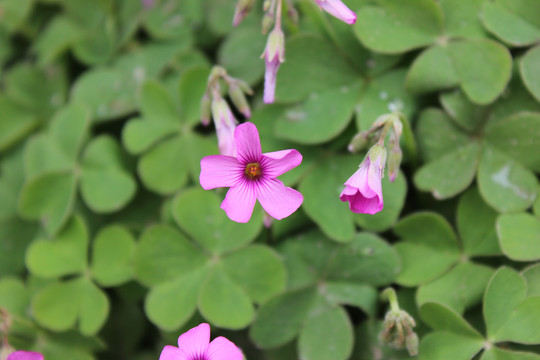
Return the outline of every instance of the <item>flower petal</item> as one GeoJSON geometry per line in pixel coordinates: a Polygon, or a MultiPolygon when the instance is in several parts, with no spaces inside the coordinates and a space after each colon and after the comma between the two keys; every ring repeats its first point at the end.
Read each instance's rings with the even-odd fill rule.
{"type": "Polygon", "coordinates": [[[340,199],[345,202],[349,200],[349,207],[352,212],[357,213],[374,214],[382,210],[384,205],[382,200],[382,196],[374,196],[370,198],[363,196],[361,192],[356,188],[349,186],[347,186],[340,195],[340,199]]]}
{"type": "Polygon", "coordinates": [[[256,197],[254,189],[254,182],[243,179],[244,180],[240,182],[235,186],[230,188],[226,195],[226,196],[221,205],[221,207],[226,213],[231,220],[241,223],[247,223],[251,217],[256,200],[256,197]]]}
{"type": "Polygon", "coordinates": [[[325,11],[331,15],[335,17],[348,24],[354,24],[357,17],[355,13],[351,10],[340,0],[316,0],[317,4],[325,11]]]}
{"type": "Polygon", "coordinates": [[[265,63],[266,64],[265,69],[265,75],[264,90],[263,99],[264,103],[269,104],[274,103],[275,96],[276,80],[278,70],[281,63],[277,56],[270,61],[266,60],[265,63]]]}
{"type": "Polygon", "coordinates": [[[207,323],[203,323],[198,326],[189,330],[178,338],[178,344],[180,352],[185,356],[185,359],[194,359],[201,358],[206,352],[209,344],[210,336],[210,327],[207,323]]]}
{"type": "Polygon", "coordinates": [[[237,157],[240,162],[246,164],[254,162],[258,162],[262,153],[258,130],[254,124],[250,122],[246,122],[237,126],[235,130],[235,137],[237,148],[237,157]]]}
{"type": "Polygon", "coordinates": [[[16,351],[7,356],[7,360],[43,360],[44,358],[42,354],[36,352],[26,351],[16,351]]]}
{"type": "Polygon", "coordinates": [[[284,185],[279,179],[271,179],[261,178],[256,187],[257,194],[257,198],[266,212],[271,216],[279,220],[289,216],[299,208],[303,201],[303,196],[297,191],[284,185]]]}
{"type": "Polygon", "coordinates": [[[296,167],[301,164],[302,160],[302,156],[297,150],[292,149],[288,150],[284,150],[262,154],[261,166],[264,172],[264,175],[270,178],[275,178],[296,167]]]}
{"type": "Polygon", "coordinates": [[[370,171],[369,173],[370,165],[370,161],[368,157],[362,162],[359,169],[345,182],[345,185],[355,188],[359,190],[363,196],[370,198],[378,194],[369,186],[369,179],[370,171]]]}
{"type": "MultiPolygon", "coordinates": [[[[367,177],[367,184],[369,188],[378,198],[382,199],[382,193],[381,174],[382,170],[378,161],[374,162],[368,170],[367,177]]],[[[364,193],[363,194],[368,197],[372,197],[364,193]]]]}
{"type": "Polygon", "coordinates": [[[238,347],[234,345],[234,343],[223,337],[218,337],[210,343],[208,351],[208,360],[243,360],[244,356],[238,347]]]}
{"type": "Polygon", "coordinates": [[[228,156],[218,155],[205,156],[201,161],[200,183],[203,189],[207,190],[219,187],[231,187],[236,185],[241,180],[244,169],[242,164],[240,164],[236,158],[228,156]]]}
{"type": "Polygon", "coordinates": [[[159,360],[189,360],[183,352],[178,348],[173,346],[169,345],[165,346],[160,355],[159,360]]]}

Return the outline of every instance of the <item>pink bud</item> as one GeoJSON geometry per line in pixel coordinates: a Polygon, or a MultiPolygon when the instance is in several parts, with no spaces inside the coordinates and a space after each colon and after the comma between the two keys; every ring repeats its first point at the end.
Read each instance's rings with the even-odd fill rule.
{"type": "Polygon", "coordinates": [[[315,0],[319,7],[331,15],[335,17],[348,24],[354,24],[356,21],[356,14],[351,10],[340,0],[315,0]]]}
{"type": "Polygon", "coordinates": [[[269,34],[266,46],[262,56],[265,60],[266,67],[265,72],[265,80],[263,101],[266,103],[274,103],[276,80],[277,74],[279,67],[284,60],[285,49],[284,42],[284,34],[280,28],[274,28],[274,30],[269,34]]]}

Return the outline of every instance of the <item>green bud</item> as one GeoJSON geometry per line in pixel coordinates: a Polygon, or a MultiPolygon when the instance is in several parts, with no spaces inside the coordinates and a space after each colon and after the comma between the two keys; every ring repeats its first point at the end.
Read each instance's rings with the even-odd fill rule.
{"type": "Polygon", "coordinates": [[[380,168],[384,168],[386,162],[386,158],[387,154],[386,149],[383,145],[378,144],[374,144],[368,153],[369,160],[373,163],[377,163],[378,162],[380,168]]]}
{"type": "Polygon", "coordinates": [[[416,356],[418,353],[419,340],[417,334],[413,332],[410,332],[406,337],[405,341],[407,350],[410,356],[416,356]]]}
{"type": "Polygon", "coordinates": [[[205,93],[201,100],[200,107],[201,118],[201,122],[204,126],[208,126],[210,122],[211,112],[211,100],[210,96],[206,93],[205,93]]]}
{"type": "Polygon", "coordinates": [[[235,10],[235,13],[233,19],[233,26],[238,26],[240,23],[244,18],[251,10],[252,9],[254,4],[254,0],[238,0],[235,10]]]}
{"type": "Polygon", "coordinates": [[[290,6],[287,12],[287,15],[293,24],[298,25],[299,20],[299,16],[297,11],[295,8],[291,7],[290,6]]]}
{"type": "Polygon", "coordinates": [[[270,0],[265,0],[263,3],[263,12],[267,12],[271,5],[272,1],[270,0]]]}
{"type": "Polygon", "coordinates": [[[402,158],[402,152],[399,146],[400,145],[396,146],[393,146],[388,156],[388,171],[389,179],[392,183],[394,181],[399,171],[400,166],[402,158]]]}
{"type": "Polygon", "coordinates": [[[274,14],[269,12],[266,12],[263,17],[262,22],[262,33],[264,34],[268,33],[268,32],[273,25],[274,23],[274,14]]]}
{"type": "Polygon", "coordinates": [[[245,81],[237,79],[237,81],[236,79],[237,84],[244,93],[249,95],[253,95],[253,91],[251,88],[245,81]]]}
{"type": "Polygon", "coordinates": [[[348,146],[348,151],[352,153],[356,153],[362,150],[367,147],[369,138],[369,134],[366,132],[360,132],[355,135],[348,146]]]}
{"type": "Polygon", "coordinates": [[[247,118],[251,118],[251,111],[245,96],[241,88],[236,84],[231,84],[229,87],[229,95],[233,103],[240,112],[247,118]]]}

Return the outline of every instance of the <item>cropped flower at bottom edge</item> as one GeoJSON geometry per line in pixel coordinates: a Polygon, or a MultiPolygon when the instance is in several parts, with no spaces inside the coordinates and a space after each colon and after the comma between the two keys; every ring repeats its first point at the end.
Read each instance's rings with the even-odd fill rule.
{"type": "Polygon", "coordinates": [[[210,325],[203,323],[198,326],[189,330],[178,338],[178,347],[168,345],[164,347],[160,356],[159,360],[244,360],[243,355],[239,348],[234,345],[231,341],[223,337],[217,337],[210,343],[210,325]]]}
{"type": "Polygon", "coordinates": [[[7,356],[7,360],[43,360],[44,358],[42,354],[36,352],[26,351],[16,351],[7,356]]]}
{"type": "Polygon", "coordinates": [[[273,152],[262,154],[258,131],[254,124],[247,122],[236,127],[234,135],[236,143],[237,157],[218,155],[207,156],[201,160],[200,185],[206,190],[222,187],[230,187],[221,206],[231,220],[244,223],[250,220],[257,199],[265,211],[274,218],[280,220],[290,215],[299,208],[303,201],[303,196],[297,191],[284,185],[277,177],[301,164],[302,156],[298,151],[293,149],[273,152]]]}
{"type": "Polygon", "coordinates": [[[382,173],[386,160],[386,151],[383,146],[375,145],[370,151],[361,164],[359,169],[345,182],[345,189],[341,192],[340,197],[341,201],[349,201],[350,210],[356,213],[374,214],[382,210],[384,205],[381,181],[382,173]]]}
{"type": "Polygon", "coordinates": [[[354,24],[357,18],[356,14],[351,10],[340,0],[315,0],[319,7],[331,15],[348,24],[354,24]]]}

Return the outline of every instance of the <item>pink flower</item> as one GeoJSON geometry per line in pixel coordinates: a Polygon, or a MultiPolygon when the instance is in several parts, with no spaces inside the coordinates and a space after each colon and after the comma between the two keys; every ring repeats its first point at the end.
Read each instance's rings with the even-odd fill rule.
{"type": "Polygon", "coordinates": [[[254,124],[247,122],[236,127],[234,135],[237,151],[236,157],[217,155],[204,157],[201,162],[200,185],[206,190],[222,187],[230,187],[221,206],[231,220],[243,223],[247,222],[251,217],[256,200],[258,200],[266,212],[271,216],[279,220],[290,215],[299,208],[303,201],[303,196],[297,191],[284,185],[277,177],[299,165],[302,160],[301,154],[296,150],[285,150],[262,154],[258,131],[254,124]]]}
{"type": "Polygon", "coordinates": [[[228,105],[224,99],[221,98],[212,102],[212,114],[216,129],[218,140],[218,145],[220,152],[220,154],[230,156],[236,156],[236,145],[234,139],[234,132],[237,122],[228,105]]]}
{"type": "Polygon", "coordinates": [[[351,10],[344,4],[343,4],[341,0],[315,0],[319,7],[331,15],[339,19],[348,24],[354,24],[357,17],[355,13],[351,10]]]}
{"type": "Polygon", "coordinates": [[[281,29],[276,27],[269,35],[265,49],[261,57],[265,58],[265,77],[263,101],[266,103],[273,103],[275,96],[276,79],[279,66],[285,61],[284,56],[285,52],[284,39],[284,35],[281,29]]]}
{"type": "Polygon", "coordinates": [[[239,348],[234,345],[231,341],[223,337],[217,337],[210,343],[210,325],[203,323],[198,326],[189,330],[178,338],[178,347],[167,345],[162,351],[159,360],[244,360],[243,355],[239,348]]]}
{"type": "Polygon", "coordinates": [[[43,360],[44,358],[42,354],[36,352],[26,351],[16,351],[7,356],[7,360],[43,360]]]}
{"type": "Polygon", "coordinates": [[[386,159],[386,149],[378,144],[372,147],[357,171],[345,182],[345,189],[341,192],[340,197],[341,201],[349,201],[350,210],[356,213],[374,214],[382,210],[384,205],[381,182],[382,174],[386,159]]]}

